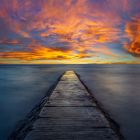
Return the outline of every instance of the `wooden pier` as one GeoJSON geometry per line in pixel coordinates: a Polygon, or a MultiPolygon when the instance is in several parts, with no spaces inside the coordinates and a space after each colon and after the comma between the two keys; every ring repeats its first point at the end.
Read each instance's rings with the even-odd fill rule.
{"type": "Polygon", "coordinates": [[[45,104],[41,110],[39,114],[38,119],[36,119],[32,126],[32,130],[27,134],[24,140],[118,140],[118,138],[114,131],[111,128],[108,122],[97,106],[93,101],[89,95],[88,91],[86,90],[81,82],[77,76],[73,71],[66,71],[64,75],[61,78],[56,87],[49,98],[49,99],[45,104]]]}

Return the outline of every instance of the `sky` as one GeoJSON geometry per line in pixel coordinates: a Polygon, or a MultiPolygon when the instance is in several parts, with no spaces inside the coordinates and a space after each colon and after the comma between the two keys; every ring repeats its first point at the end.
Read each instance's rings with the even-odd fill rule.
{"type": "Polygon", "coordinates": [[[140,0],[0,0],[0,64],[140,64],[140,0]]]}

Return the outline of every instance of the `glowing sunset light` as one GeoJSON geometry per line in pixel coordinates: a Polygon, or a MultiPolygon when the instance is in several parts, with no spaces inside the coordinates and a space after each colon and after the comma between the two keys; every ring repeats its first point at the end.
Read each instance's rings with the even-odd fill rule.
{"type": "Polygon", "coordinates": [[[41,64],[67,64],[71,63],[96,64],[139,64],[140,58],[140,0],[68,0],[26,0],[22,1],[18,0],[0,0],[0,63],[4,64],[9,63],[18,63],[41,64]]]}

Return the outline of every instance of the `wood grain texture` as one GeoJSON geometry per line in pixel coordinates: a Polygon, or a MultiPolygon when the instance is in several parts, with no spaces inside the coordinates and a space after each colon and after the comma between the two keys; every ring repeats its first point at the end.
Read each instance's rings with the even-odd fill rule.
{"type": "Polygon", "coordinates": [[[73,71],[66,71],[64,75],[62,76],[60,80],[49,99],[43,107],[40,112],[37,120],[33,123],[32,129],[33,130],[29,132],[25,138],[25,140],[64,140],[62,139],[69,140],[118,140],[117,136],[111,128],[108,122],[104,116],[101,112],[93,102],[88,93],[76,75],[73,71]]]}

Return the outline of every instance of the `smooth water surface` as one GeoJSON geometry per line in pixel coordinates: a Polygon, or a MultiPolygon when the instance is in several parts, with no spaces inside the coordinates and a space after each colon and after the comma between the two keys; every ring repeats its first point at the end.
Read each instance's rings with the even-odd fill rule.
{"type": "Polygon", "coordinates": [[[140,140],[140,120],[139,122],[140,114],[140,65],[0,65],[0,140],[6,140],[18,122],[26,117],[26,116],[35,105],[44,97],[47,90],[66,70],[72,70],[79,74],[84,82],[91,90],[94,96],[104,107],[115,121],[119,123],[121,128],[121,132],[126,139],[127,140],[140,140]]]}

